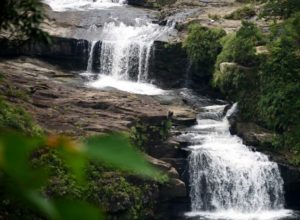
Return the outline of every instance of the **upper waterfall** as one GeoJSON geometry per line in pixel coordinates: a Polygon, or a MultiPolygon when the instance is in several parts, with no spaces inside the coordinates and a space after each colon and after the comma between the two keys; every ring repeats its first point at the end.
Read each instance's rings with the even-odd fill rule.
{"type": "Polygon", "coordinates": [[[47,4],[55,11],[59,11],[78,10],[83,10],[100,9],[117,6],[121,6],[122,4],[126,3],[126,0],[42,0],[47,4]]]}
{"type": "Polygon", "coordinates": [[[154,95],[162,93],[162,90],[149,83],[152,81],[149,78],[149,65],[152,54],[153,45],[154,41],[162,38],[168,35],[174,28],[174,23],[169,22],[166,26],[162,26],[152,23],[150,20],[137,18],[134,25],[127,25],[122,22],[110,22],[105,24],[99,37],[101,44],[101,49],[99,54],[94,54],[94,43],[91,43],[91,48],[89,62],[87,71],[91,71],[91,66],[93,62],[99,61],[99,72],[97,72],[97,79],[92,81],[88,82],[88,86],[96,88],[113,87],[125,91],[143,94],[154,95]]]}

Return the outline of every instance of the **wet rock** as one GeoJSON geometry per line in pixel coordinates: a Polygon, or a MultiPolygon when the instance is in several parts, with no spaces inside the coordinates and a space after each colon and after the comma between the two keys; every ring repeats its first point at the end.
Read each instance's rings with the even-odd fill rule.
{"type": "Polygon", "coordinates": [[[300,168],[293,167],[282,163],[279,163],[279,167],[281,174],[282,177],[284,181],[284,188],[285,196],[286,208],[300,210],[300,187],[299,189],[300,183],[300,168]]]}
{"type": "Polygon", "coordinates": [[[182,48],[181,43],[173,44],[169,44],[164,42],[156,41],[153,46],[154,50],[153,51],[153,55],[150,62],[149,71],[149,78],[155,80],[155,84],[162,88],[178,88],[182,86],[186,81],[186,72],[188,64],[188,61],[186,53],[182,48]]]}
{"type": "Polygon", "coordinates": [[[167,199],[172,199],[180,197],[187,197],[187,195],[186,186],[184,182],[180,180],[175,178],[171,178],[167,185],[162,187],[162,196],[167,199]]]}
{"type": "Polygon", "coordinates": [[[69,38],[53,37],[50,45],[46,43],[42,42],[34,41],[28,41],[22,42],[12,41],[5,39],[0,39],[0,57],[10,57],[27,56],[40,58],[50,63],[60,66],[64,69],[71,70],[86,70],[86,66],[88,58],[89,46],[88,41],[69,38]]]}
{"type": "Polygon", "coordinates": [[[268,130],[261,127],[254,123],[250,122],[235,122],[233,127],[231,128],[231,132],[236,134],[242,138],[245,145],[259,147],[271,147],[273,141],[275,137],[275,134],[268,130]]]}
{"type": "MultiPolygon", "coordinates": [[[[3,95],[7,89],[6,86],[12,84],[25,93],[31,93],[28,101],[21,100],[10,96],[9,101],[16,103],[20,106],[24,107],[43,128],[49,133],[63,133],[75,137],[79,137],[116,131],[128,131],[132,123],[138,118],[149,123],[158,124],[167,119],[168,113],[168,109],[162,106],[151,97],[131,94],[115,91],[102,91],[81,87],[77,80],[77,84],[65,83],[56,78],[51,77],[51,71],[56,71],[54,67],[43,62],[33,62],[24,68],[24,59],[0,61],[0,69],[6,70],[3,74],[5,79],[0,86],[3,95]]],[[[26,63],[32,62],[28,59],[26,63]]]]}
{"type": "Polygon", "coordinates": [[[172,4],[176,2],[176,0],[127,0],[127,4],[135,6],[138,6],[148,8],[159,8],[159,7],[172,4]]]}
{"type": "Polygon", "coordinates": [[[171,158],[184,157],[187,155],[186,151],[182,150],[179,143],[176,141],[172,140],[168,140],[162,143],[162,144],[150,146],[147,147],[147,153],[152,156],[156,158],[162,158],[167,157],[171,158]]]}
{"type": "Polygon", "coordinates": [[[146,158],[150,163],[151,164],[158,169],[166,173],[171,178],[179,178],[179,175],[177,171],[171,164],[155,158],[148,155],[146,155],[146,158]]]}

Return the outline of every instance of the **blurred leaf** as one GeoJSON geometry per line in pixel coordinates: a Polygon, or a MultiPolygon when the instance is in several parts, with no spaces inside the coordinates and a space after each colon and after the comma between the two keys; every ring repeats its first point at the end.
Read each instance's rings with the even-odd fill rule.
{"type": "Polygon", "coordinates": [[[35,139],[33,138],[29,139],[17,134],[13,133],[5,133],[5,135],[0,136],[0,145],[1,151],[0,149],[2,160],[1,165],[5,172],[10,176],[16,180],[20,186],[34,186],[39,187],[45,182],[47,175],[42,175],[46,173],[35,171],[34,173],[30,166],[29,161],[32,151],[38,147],[42,143],[42,139],[35,139]],[[34,182],[31,180],[35,180],[34,182]]]}
{"type": "Polygon", "coordinates": [[[86,146],[86,153],[90,158],[107,163],[117,168],[127,171],[132,172],[136,174],[149,177],[154,178],[159,176],[159,172],[157,171],[146,162],[141,153],[132,147],[130,143],[128,138],[123,135],[119,134],[113,134],[111,135],[107,135],[95,137],[88,138],[85,142],[86,146]]]}
{"type": "Polygon", "coordinates": [[[102,214],[99,209],[99,208],[94,207],[85,202],[76,201],[62,200],[57,200],[59,201],[55,201],[55,203],[56,207],[59,212],[61,219],[68,220],[81,220],[85,219],[90,220],[99,220],[104,219],[102,214]]]}
{"type": "Polygon", "coordinates": [[[60,136],[50,136],[47,141],[48,146],[54,148],[58,148],[58,152],[61,158],[63,158],[63,159],[67,166],[73,173],[75,177],[80,183],[84,183],[85,172],[85,168],[87,163],[88,158],[87,157],[83,152],[83,146],[76,142],[66,137],[60,136]]]}
{"type": "Polygon", "coordinates": [[[58,219],[58,213],[55,206],[51,203],[51,201],[41,196],[37,191],[32,191],[32,190],[30,191],[26,191],[25,194],[25,198],[26,198],[36,207],[37,207],[40,212],[52,219],[58,219]]]}

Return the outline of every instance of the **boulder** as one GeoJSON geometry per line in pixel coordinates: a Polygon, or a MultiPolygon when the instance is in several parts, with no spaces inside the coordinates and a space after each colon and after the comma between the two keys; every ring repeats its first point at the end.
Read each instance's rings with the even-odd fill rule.
{"type": "Polygon", "coordinates": [[[179,178],[179,175],[177,171],[171,164],[155,158],[148,155],[146,155],[146,160],[156,168],[164,172],[171,178],[179,178]]]}
{"type": "Polygon", "coordinates": [[[259,147],[270,147],[272,146],[272,142],[275,137],[275,134],[268,130],[261,127],[254,123],[250,122],[236,122],[234,126],[231,130],[232,131],[242,138],[245,145],[259,147]]]}

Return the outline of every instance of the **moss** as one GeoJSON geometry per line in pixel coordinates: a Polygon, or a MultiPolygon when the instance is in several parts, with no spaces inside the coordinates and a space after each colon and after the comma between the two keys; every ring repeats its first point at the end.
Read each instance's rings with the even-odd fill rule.
{"type": "Polygon", "coordinates": [[[167,119],[160,122],[160,124],[154,124],[146,123],[140,120],[137,120],[134,126],[132,127],[129,135],[132,142],[135,146],[139,147],[142,151],[147,151],[147,146],[157,145],[161,143],[166,140],[169,136],[169,131],[172,125],[171,120],[167,119]]]}
{"type": "Polygon", "coordinates": [[[2,99],[0,97],[0,127],[3,128],[16,130],[24,133],[31,136],[38,136],[42,134],[43,132],[40,126],[35,123],[31,117],[23,108],[14,106],[15,105],[9,104],[2,99]]]}

